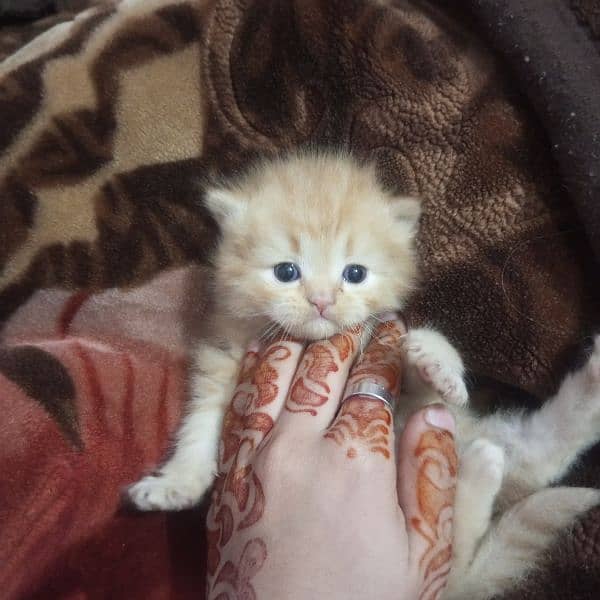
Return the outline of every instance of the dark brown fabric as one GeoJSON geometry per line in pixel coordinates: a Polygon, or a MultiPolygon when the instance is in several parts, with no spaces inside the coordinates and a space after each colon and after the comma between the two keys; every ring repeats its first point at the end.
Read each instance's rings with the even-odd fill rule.
{"type": "Polygon", "coordinates": [[[73,383],[64,366],[51,355],[33,346],[21,346],[10,352],[0,348],[0,374],[20,387],[31,398],[37,401],[58,423],[67,437],[76,447],[81,445],[77,424],[77,413],[74,405],[75,391],[73,383]]]}
{"type": "Polygon", "coordinates": [[[570,3],[577,17],[578,17],[585,27],[589,28],[589,33],[594,37],[600,39],[600,3],[596,0],[570,0],[570,3]]]}
{"type": "MultiPolygon", "coordinates": [[[[207,22],[206,10],[186,4],[172,5],[138,19],[103,11],[77,23],[69,38],[41,57],[18,68],[5,80],[8,90],[3,111],[8,117],[3,133],[5,153],[20,156],[0,180],[4,224],[0,261],[19,272],[6,280],[0,304],[7,315],[36,287],[54,285],[95,288],[140,283],[161,268],[191,260],[206,261],[216,239],[215,225],[202,209],[199,179],[243,169],[252,157],[307,143],[348,146],[358,154],[377,159],[386,180],[400,190],[421,195],[426,205],[419,247],[423,265],[423,287],[411,310],[415,321],[433,321],[458,344],[475,374],[488,376],[541,395],[552,389],[565,369],[565,358],[598,320],[597,288],[585,263],[588,252],[580,224],[561,187],[542,131],[492,57],[472,37],[441,14],[402,4],[395,10],[362,2],[281,4],[262,1],[243,6],[222,4],[207,22]],[[158,59],[192,48],[198,47],[199,97],[174,96],[174,112],[197,124],[197,150],[186,149],[178,160],[158,160],[120,142],[137,123],[135,114],[121,114],[119,88],[136,69],[147,68],[149,78],[158,59]],[[63,64],[61,57],[79,52],[79,65],[91,75],[79,93],[96,95],[94,106],[50,114],[47,98],[61,95],[61,79],[41,64],[63,64]],[[58,236],[66,241],[45,243],[44,224],[34,217],[56,195],[63,207],[75,205],[58,236]],[[92,59],[79,50],[89,31],[119,25],[92,59]],[[42,121],[35,136],[22,139],[25,126],[34,118],[42,121]],[[79,198],[80,185],[96,190],[79,198]],[[194,118],[188,105],[204,110],[194,118]],[[15,261],[15,252],[30,256],[15,261]],[[83,236],[76,227],[89,228],[83,236]]],[[[132,93],[127,102],[152,112],[151,100],[132,93]]],[[[177,156],[178,148],[164,148],[177,156]]]]}
{"type": "Polygon", "coordinates": [[[531,0],[525,3],[518,0],[474,0],[466,4],[482,31],[509,62],[517,82],[525,93],[545,128],[551,144],[552,152],[557,161],[563,184],[579,214],[597,259],[600,260],[600,172],[598,166],[598,149],[600,145],[600,117],[598,113],[598,99],[600,95],[600,48],[595,45],[586,26],[592,27],[596,24],[599,2],[571,2],[567,0],[531,0]]]}
{"type": "MultiPolygon", "coordinates": [[[[600,230],[592,176],[562,147],[551,127],[553,113],[541,111],[545,82],[530,90],[519,89],[530,79],[519,77],[511,60],[529,58],[531,81],[546,77],[536,70],[544,57],[538,54],[495,54],[484,40],[497,47],[499,37],[473,7],[488,8],[496,24],[509,2],[463,4],[461,17],[443,3],[397,0],[391,5],[360,0],[300,0],[282,3],[275,0],[190,0],[160,5],[141,2],[125,11],[109,6],[92,11],[60,34],[53,29],[43,52],[29,45],[30,60],[21,60],[0,77],[0,199],[0,310],[6,319],[38,288],[55,285],[87,290],[139,285],[167,267],[193,262],[208,264],[219,232],[201,204],[203,183],[214,175],[237,173],[259,156],[307,144],[344,147],[377,161],[383,179],[395,189],[423,197],[424,213],[418,246],[422,267],[422,285],[408,311],[412,323],[432,322],[462,350],[475,383],[486,381],[491,388],[506,386],[537,401],[556,388],[574,354],[600,323],[600,288],[592,247],[600,230]]],[[[600,569],[600,551],[582,561],[577,544],[563,544],[560,564],[600,569]]],[[[502,31],[526,32],[527,10],[523,9],[518,26],[503,18],[502,31]]],[[[564,129],[583,136],[575,149],[588,148],[593,130],[584,131],[564,129]]],[[[582,525],[586,535],[598,535],[593,525],[582,525]]]]}
{"type": "Polygon", "coordinates": [[[33,20],[38,19],[56,11],[55,1],[51,0],[0,0],[0,20],[14,19],[33,20]]]}
{"type": "Polygon", "coordinates": [[[28,43],[36,37],[56,25],[70,20],[83,10],[93,6],[109,2],[111,0],[62,0],[50,1],[46,0],[34,1],[31,5],[27,5],[27,0],[13,0],[9,6],[0,4],[0,61],[9,56],[14,52],[28,43]]]}

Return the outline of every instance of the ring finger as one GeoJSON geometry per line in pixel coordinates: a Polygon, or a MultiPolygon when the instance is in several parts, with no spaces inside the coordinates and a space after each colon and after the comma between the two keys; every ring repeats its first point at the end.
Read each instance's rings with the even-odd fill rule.
{"type": "Polygon", "coordinates": [[[399,319],[395,318],[380,324],[367,348],[352,369],[338,414],[331,426],[325,434],[325,438],[334,442],[344,450],[348,458],[354,458],[359,455],[377,455],[387,460],[394,456],[393,412],[393,404],[399,392],[401,378],[402,358],[399,340],[405,331],[403,323],[399,319]]]}

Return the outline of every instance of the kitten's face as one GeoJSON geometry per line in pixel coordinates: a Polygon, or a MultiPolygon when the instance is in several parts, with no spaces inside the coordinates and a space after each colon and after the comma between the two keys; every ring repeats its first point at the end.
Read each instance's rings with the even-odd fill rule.
{"type": "Polygon", "coordinates": [[[224,303],[234,316],[265,318],[278,324],[289,333],[300,338],[315,339],[328,337],[377,313],[401,308],[413,282],[415,266],[412,244],[420,203],[410,198],[392,198],[381,189],[372,170],[359,166],[347,158],[312,155],[267,163],[233,188],[212,190],[207,193],[207,205],[222,226],[223,238],[216,258],[218,302],[224,303]]]}

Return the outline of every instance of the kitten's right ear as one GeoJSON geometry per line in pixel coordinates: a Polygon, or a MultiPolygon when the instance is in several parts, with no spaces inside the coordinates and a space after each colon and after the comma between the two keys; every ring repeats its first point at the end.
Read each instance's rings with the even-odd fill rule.
{"type": "Polygon", "coordinates": [[[213,188],[207,190],[205,197],[205,204],[208,209],[216,220],[221,226],[225,223],[240,216],[245,211],[246,205],[246,201],[234,191],[223,188],[213,188]]]}

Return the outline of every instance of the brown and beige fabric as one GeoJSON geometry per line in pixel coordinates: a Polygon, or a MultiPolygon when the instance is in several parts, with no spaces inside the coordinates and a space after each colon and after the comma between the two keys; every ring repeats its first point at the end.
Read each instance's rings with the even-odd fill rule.
{"type": "MultiPolygon", "coordinates": [[[[202,205],[202,188],[209,178],[238,172],[256,157],[307,144],[342,146],[376,161],[388,185],[423,198],[424,214],[418,245],[423,274],[421,287],[408,312],[412,323],[431,322],[447,334],[465,354],[475,390],[496,397],[500,392],[529,405],[553,391],[576,352],[600,323],[600,289],[593,249],[600,226],[600,218],[581,176],[573,187],[565,173],[572,155],[553,152],[552,110],[542,114],[520,84],[524,81],[500,42],[480,24],[490,16],[483,11],[444,12],[445,3],[361,0],[126,0],[100,3],[58,24],[17,50],[20,38],[6,37],[0,75],[0,323],[21,322],[42,288],[56,287],[90,293],[116,287],[131,290],[171,268],[192,264],[207,267],[219,232],[202,205]]],[[[555,552],[554,570],[573,590],[549,586],[549,579],[536,579],[518,598],[592,598],[600,580],[600,512],[591,515],[555,552]]],[[[48,555],[36,575],[37,597],[68,597],[48,555]]],[[[68,571],[81,597],[94,598],[89,547],[86,565],[68,571]]],[[[117,524],[106,521],[102,540],[91,530],[80,543],[100,549],[117,524]]],[[[113,550],[98,550],[99,572],[110,578],[113,550]]],[[[576,475],[590,485],[600,485],[600,470],[591,468],[576,475]]],[[[574,2],[580,19],[596,14],[593,2],[574,2]]],[[[140,472],[150,453],[125,470],[130,478],[140,472]]],[[[155,598],[185,597],[163,584],[155,598]]],[[[134,597],[123,576],[118,597],[134,597]]],[[[522,55],[525,65],[539,57],[522,55]]],[[[157,542],[166,557],[164,536],[157,542]]]]}

